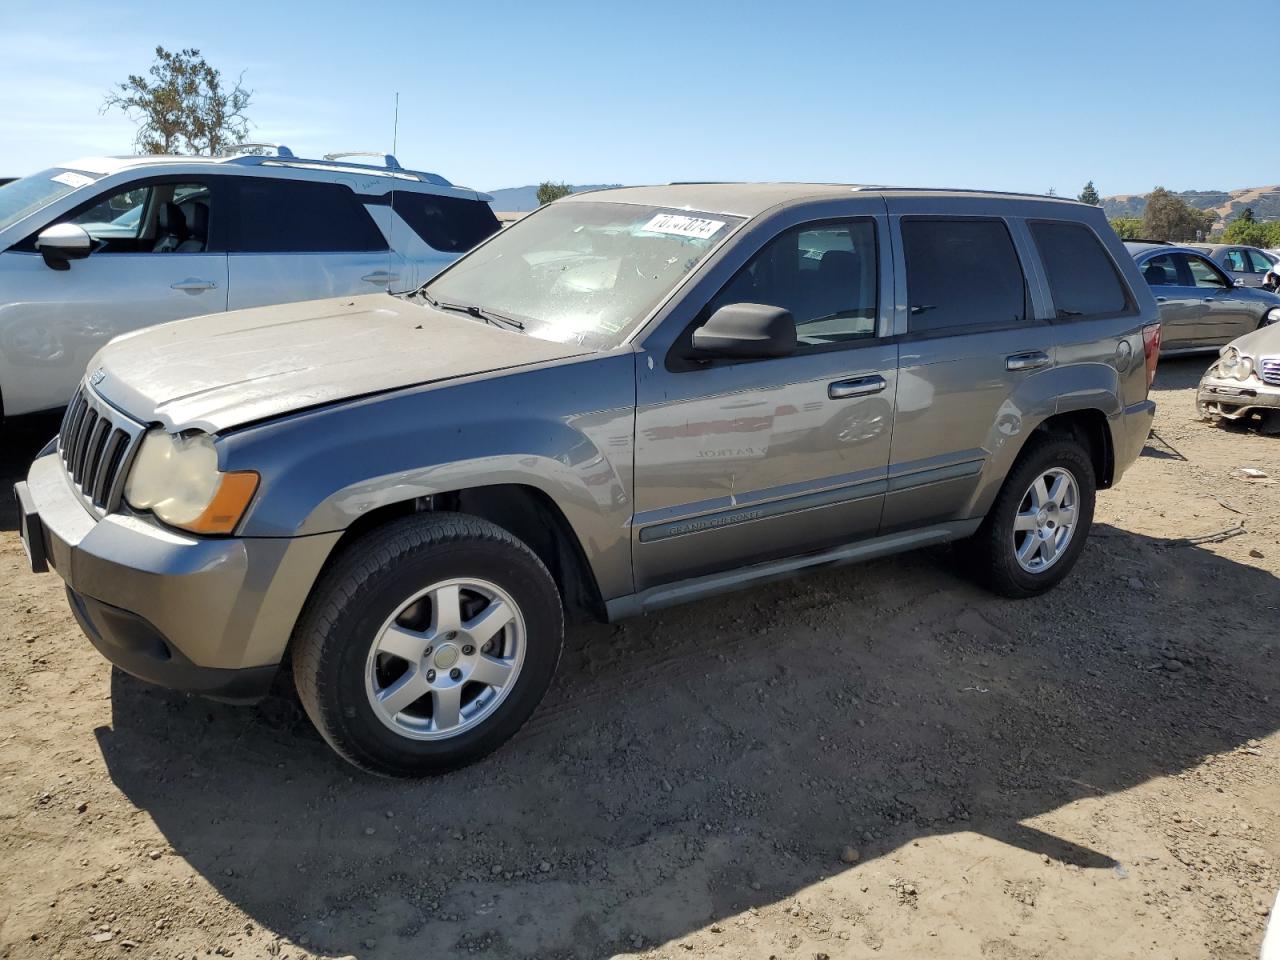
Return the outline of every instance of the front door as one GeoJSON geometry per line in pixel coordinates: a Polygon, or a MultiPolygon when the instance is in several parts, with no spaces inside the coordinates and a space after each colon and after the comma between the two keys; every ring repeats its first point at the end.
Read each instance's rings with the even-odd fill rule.
{"type": "Polygon", "coordinates": [[[14,415],[58,407],[66,404],[96,351],[112,337],[138,328],[227,309],[227,257],[220,243],[221,217],[225,209],[209,185],[185,179],[152,178],[97,197],[56,221],[78,223],[97,243],[89,258],[70,262],[68,270],[52,270],[35,249],[33,235],[0,255],[0,385],[6,414],[14,415]]]}
{"type": "Polygon", "coordinates": [[[1174,350],[1195,346],[1198,342],[1205,306],[1202,295],[1196,290],[1183,253],[1169,253],[1152,256],[1142,263],[1141,271],[1158,305],[1161,323],[1162,350],[1174,350]]]}
{"type": "Polygon", "coordinates": [[[759,561],[806,552],[875,535],[879,527],[890,444],[897,361],[897,346],[882,337],[889,327],[879,304],[892,302],[884,218],[869,216],[800,224],[774,236],[714,295],[667,356],[637,355],[639,367],[635,458],[633,555],[637,590],[759,561]],[[721,306],[742,301],[788,308],[797,326],[798,348],[792,356],[754,361],[698,360],[687,352],[691,332],[721,306]]]}
{"type": "Polygon", "coordinates": [[[1199,343],[1206,346],[1221,346],[1256,327],[1255,314],[1251,308],[1252,302],[1241,299],[1232,280],[1207,258],[1189,254],[1185,256],[1189,280],[1201,304],[1200,322],[1196,334],[1199,343]]]}

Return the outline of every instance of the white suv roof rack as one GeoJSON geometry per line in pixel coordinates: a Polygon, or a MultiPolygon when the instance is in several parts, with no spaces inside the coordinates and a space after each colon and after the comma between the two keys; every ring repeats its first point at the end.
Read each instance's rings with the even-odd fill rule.
{"type": "Polygon", "coordinates": [[[453,187],[452,183],[440,175],[424,171],[415,171],[404,168],[393,155],[374,151],[356,151],[328,153],[321,159],[297,157],[290,148],[282,144],[262,142],[246,142],[225,147],[217,154],[228,162],[237,164],[303,167],[336,170],[352,170],[362,172],[374,172],[384,176],[415,180],[440,186],[453,187]],[[374,157],[383,159],[381,165],[350,161],[348,157],[374,157]],[[244,151],[270,149],[275,151],[274,156],[244,151]]]}

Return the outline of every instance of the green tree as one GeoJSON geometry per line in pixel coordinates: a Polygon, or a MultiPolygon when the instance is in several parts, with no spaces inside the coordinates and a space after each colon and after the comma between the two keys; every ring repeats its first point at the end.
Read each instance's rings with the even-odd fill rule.
{"type": "Polygon", "coordinates": [[[207,63],[198,50],[190,47],[173,53],[158,45],[155,61],[148,71],[149,77],[132,75],[108,94],[103,105],[103,112],[117,107],[139,126],[134,146],[143,154],[168,154],[184,150],[189,153],[214,155],[222,148],[245,141],[250,124],[246,112],[251,103],[252,92],[242,87],[241,78],[229,86],[224,83],[221,72],[207,63]]]}
{"type": "Polygon", "coordinates": [[[1138,218],[1117,218],[1109,221],[1113,229],[1122,240],[1134,240],[1142,237],[1142,220],[1138,218]]]}
{"type": "Polygon", "coordinates": [[[537,198],[540,205],[544,205],[572,193],[572,188],[563,182],[557,183],[550,181],[543,181],[537,189],[537,198]]]}
{"type": "Polygon", "coordinates": [[[1086,184],[1078,196],[1078,200],[1089,205],[1100,205],[1101,199],[1096,189],[1092,180],[1089,180],[1086,184]]]}
{"type": "Polygon", "coordinates": [[[1253,220],[1246,220],[1241,217],[1228,224],[1221,237],[1222,242],[1267,248],[1280,246],[1280,221],[1260,222],[1253,220]]]}
{"type": "Polygon", "coordinates": [[[1142,221],[1143,236],[1149,239],[1187,241],[1196,240],[1198,231],[1207,237],[1215,218],[1213,214],[1190,206],[1183,199],[1162,187],[1157,187],[1147,196],[1142,221]]]}
{"type": "Polygon", "coordinates": [[[1248,223],[1252,223],[1255,219],[1254,213],[1251,207],[1247,206],[1241,211],[1237,219],[1248,223]]]}

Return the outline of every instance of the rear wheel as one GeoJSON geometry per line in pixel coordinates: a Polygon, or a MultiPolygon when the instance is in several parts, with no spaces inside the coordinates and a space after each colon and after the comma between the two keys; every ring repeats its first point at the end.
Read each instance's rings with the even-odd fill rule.
{"type": "Polygon", "coordinates": [[[1078,559],[1091,526],[1095,500],[1096,480],[1088,451],[1074,438],[1048,436],[1033,440],[1019,458],[977,534],[965,545],[977,576],[993,591],[1014,598],[1030,597],[1046,591],[1065,578],[1078,559]]]}
{"type": "Polygon", "coordinates": [[[460,514],[422,514],[381,527],[358,543],[321,578],[294,635],[294,675],[303,706],[325,740],[347,760],[371,772],[395,776],[420,776],[465,765],[496,749],[524,723],[549,687],[560,653],[564,628],[560,596],[547,569],[527,546],[493,523],[460,514]]]}

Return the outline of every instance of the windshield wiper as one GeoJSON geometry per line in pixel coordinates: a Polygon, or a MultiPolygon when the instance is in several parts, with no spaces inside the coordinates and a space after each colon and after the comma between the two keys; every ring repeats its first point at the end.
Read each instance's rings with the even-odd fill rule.
{"type": "Polygon", "coordinates": [[[423,289],[418,292],[433,308],[463,313],[476,318],[484,320],[492,325],[499,326],[505,325],[517,330],[524,330],[525,326],[523,322],[476,305],[461,304],[439,301],[434,298],[423,289]]]}

